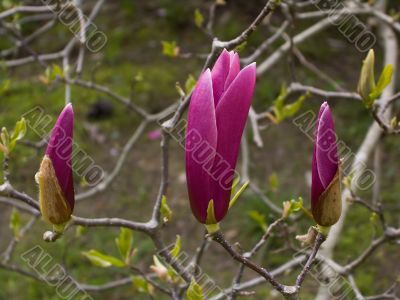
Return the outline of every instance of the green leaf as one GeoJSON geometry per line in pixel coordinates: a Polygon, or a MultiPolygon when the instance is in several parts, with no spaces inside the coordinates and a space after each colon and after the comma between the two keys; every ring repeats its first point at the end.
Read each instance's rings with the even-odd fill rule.
{"type": "Polygon", "coordinates": [[[283,217],[286,218],[290,215],[301,210],[309,217],[312,219],[314,219],[311,212],[306,208],[304,207],[303,202],[303,198],[299,196],[297,200],[293,199],[289,201],[285,201],[283,205],[283,217]]]}
{"type": "Polygon", "coordinates": [[[384,90],[390,83],[392,81],[393,73],[393,66],[391,65],[387,65],[382,72],[378,81],[378,82],[375,87],[369,95],[370,98],[372,102],[379,97],[384,90]]]}
{"type": "Polygon", "coordinates": [[[269,177],[269,184],[272,190],[272,191],[276,192],[278,189],[278,183],[279,185],[277,175],[274,171],[269,177]]]}
{"type": "Polygon", "coordinates": [[[280,93],[274,102],[274,108],[273,108],[275,116],[274,120],[274,123],[278,124],[280,123],[287,118],[291,117],[297,113],[305,100],[310,94],[308,93],[301,95],[298,99],[291,103],[285,105],[285,101],[288,95],[287,88],[284,84],[281,88],[281,89],[280,93]]]}
{"type": "Polygon", "coordinates": [[[234,48],[235,53],[236,52],[240,52],[242,51],[246,48],[247,42],[247,41],[245,41],[243,42],[234,48]]]}
{"type": "Polygon", "coordinates": [[[170,57],[177,57],[179,54],[179,48],[176,43],[175,41],[162,41],[162,51],[163,55],[170,57]]]}
{"type": "Polygon", "coordinates": [[[78,238],[82,236],[85,232],[86,231],[86,227],[79,225],[77,227],[76,225],[75,232],[75,237],[78,238]]]}
{"type": "Polygon", "coordinates": [[[235,193],[236,195],[236,190],[237,186],[240,181],[240,176],[238,176],[234,178],[232,185],[230,198],[234,197],[235,193]]]}
{"type": "Polygon", "coordinates": [[[303,201],[302,197],[299,197],[297,200],[293,199],[290,201],[291,205],[289,212],[290,213],[296,212],[300,211],[303,207],[303,201]]]}
{"type": "Polygon", "coordinates": [[[287,96],[287,89],[286,85],[282,85],[280,92],[280,93],[274,102],[274,111],[277,123],[281,122],[283,119],[283,112],[284,102],[287,96]]]}
{"type": "Polygon", "coordinates": [[[7,79],[3,81],[0,84],[0,96],[6,94],[10,89],[11,83],[9,79],[7,79]]]}
{"type": "Polygon", "coordinates": [[[183,280],[175,270],[174,268],[169,265],[167,265],[167,269],[168,279],[172,281],[173,283],[177,283],[183,280]]]}
{"type": "Polygon", "coordinates": [[[234,205],[240,196],[242,194],[249,184],[250,181],[246,181],[242,186],[231,200],[230,199],[229,205],[229,209],[234,205]]]}
{"type": "Polygon", "coordinates": [[[10,141],[9,147],[8,147],[10,152],[14,149],[17,141],[22,139],[25,136],[27,128],[25,119],[22,117],[20,121],[17,121],[13,132],[11,136],[10,141]]]}
{"type": "Polygon", "coordinates": [[[139,276],[133,276],[132,279],[132,283],[134,287],[138,292],[142,293],[151,294],[152,292],[150,287],[151,285],[143,278],[139,276]]]}
{"type": "Polygon", "coordinates": [[[46,68],[45,73],[45,77],[47,81],[46,83],[49,83],[53,81],[58,77],[60,78],[64,78],[64,73],[61,67],[55,64],[54,64],[51,66],[46,68]]]}
{"type": "Polygon", "coordinates": [[[171,220],[172,218],[172,211],[169,207],[167,203],[167,199],[165,195],[163,195],[162,198],[161,202],[161,206],[160,210],[162,218],[165,223],[171,220]]]}
{"type": "Polygon", "coordinates": [[[133,235],[131,230],[126,228],[122,228],[121,227],[119,236],[115,239],[116,245],[120,254],[124,261],[128,264],[132,248],[133,240],[133,235]]]}
{"type": "Polygon", "coordinates": [[[294,116],[297,113],[301,107],[304,101],[309,95],[308,93],[300,96],[297,100],[292,103],[288,104],[284,106],[282,112],[284,119],[294,116]]]}
{"type": "Polygon", "coordinates": [[[21,220],[20,215],[17,209],[15,208],[13,208],[10,218],[10,222],[9,226],[12,231],[13,231],[14,237],[19,238],[20,236],[21,220]]]}
{"type": "Polygon", "coordinates": [[[199,9],[196,9],[194,12],[194,20],[197,27],[202,28],[203,22],[204,22],[204,18],[202,14],[199,9]]]}
{"type": "Polygon", "coordinates": [[[379,219],[379,216],[374,212],[372,212],[369,219],[371,223],[376,224],[379,219]]]}
{"type": "Polygon", "coordinates": [[[196,84],[196,80],[193,75],[189,74],[189,75],[185,83],[185,90],[187,96],[192,90],[195,86],[196,84]]]}
{"type": "Polygon", "coordinates": [[[8,131],[6,127],[2,127],[0,135],[0,139],[1,139],[3,145],[8,149],[10,143],[10,139],[8,131]]]}
{"type": "Polygon", "coordinates": [[[248,212],[249,217],[254,221],[265,231],[267,230],[266,218],[265,215],[262,214],[257,211],[253,210],[248,212]]]}
{"type": "Polygon", "coordinates": [[[89,251],[82,252],[82,254],[88,258],[91,262],[93,265],[101,267],[108,267],[112,266],[119,267],[124,267],[125,263],[117,258],[110,256],[104,254],[96,250],[92,249],[89,251]]]}
{"type": "Polygon", "coordinates": [[[215,217],[214,200],[212,199],[208,202],[207,213],[206,220],[206,224],[216,224],[219,222],[217,222],[215,217]]]}
{"type": "Polygon", "coordinates": [[[180,235],[177,235],[176,237],[176,241],[174,247],[171,251],[170,254],[174,257],[178,257],[179,254],[181,249],[181,239],[180,235]]]}
{"type": "Polygon", "coordinates": [[[61,67],[55,64],[53,64],[52,67],[52,75],[54,78],[54,80],[57,76],[61,78],[65,77],[64,76],[64,73],[61,67]]]}
{"type": "Polygon", "coordinates": [[[187,291],[186,295],[186,299],[189,300],[203,300],[204,298],[201,286],[196,282],[194,278],[193,277],[190,285],[187,291]]]}

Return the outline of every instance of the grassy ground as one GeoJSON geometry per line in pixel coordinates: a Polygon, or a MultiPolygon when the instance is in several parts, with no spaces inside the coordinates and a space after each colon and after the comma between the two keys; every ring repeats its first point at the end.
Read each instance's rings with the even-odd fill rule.
{"type": "MultiPolygon", "coordinates": [[[[194,2],[184,6],[176,2],[163,0],[136,4],[129,1],[121,1],[117,4],[107,4],[107,9],[95,21],[110,39],[103,52],[88,56],[83,78],[101,83],[124,95],[132,94],[135,102],[153,113],[176,101],[175,81],[184,82],[189,74],[196,76],[203,60],[198,59],[172,59],[161,55],[161,40],[176,40],[183,52],[207,53],[210,43],[209,39],[193,25],[193,12],[198,4],[194,2]],[[143,78],[139,83],[132,80],[139,74],[143,78]]],[[[278,206],[282,201],[301,196],[308,202],[309,190],[305,178],[310,169],[312,142],[289,120],[278,126],[272,126],[261,133],[266,146],[260,149],[251,144],[253,159],[251,166],[252,177],[278,206]],[[273,192],[267,178],[274,173],[278,174],[279,188],[273,192]]],[[[120,174],[107,191],[77,204],[75,212],[78,216],[95,217],[117,216],[142,221],[149,215],[158,188],[160,151],[159,143],[143,135],[128,157],[120,174]]],[[[41,241],[42,234],[48,227],[41,220],[21,242],[12,258],[19,264],[19,255],[37,243],[51,254],[55,261],[67,266],[69,272],[79,281],[94,284],[104,283],[112,278],[120,278],[130,273],[113,268],[103,269],[92,266],[80,253],[93,248],[117,256],[114,240],[118,233],[116,229],[88,229],[78,239],[72,229],[55,244],[46,244],[41,241]]],[[[76,119],[75,134],[77,143],[107,170],[111,170],[122,147],[141,120],[119,104],[114,103],[114,113],[111,118],[98,122],[87,121],[86,115],[92,104],[105,96],[75,86],[72,91],[76,119]],[[95,142],[85,128],[88,124],[96,126],[105,139],[103,143],[95,142]]],[[[11,90],[0,98],[0,125],[10,128],[25,112],[38,105],[44,107],[46,112],[56,117],[64,102],[64,86],[60,84],[45,86],[37,78],[44,71],[37,66],[28,66],[0,73],[11,79],[11,90]]],[[[336,30],[332,30],[301,46],[303,53],[334,78],[340,78],[344,87],[354,90],[362,57],[352,46],[344,41],[336,30]]],[[[169,203],[174,213],[174,218],[167,226],[167,241],[173,242],[176,234],[182,235],[183,249],[192,254],[201,241],[203,229],[190,214],[184,180],[183,150],[176,144],[171,145],[171,184],[168,194],[169,203]]],[[[223,223],[223,229],[231,241],[239,241],[243,248],[247,248],[261,236],[262,230],[248,215],[248,211],[257,210],[270,222],[274,217],[267,207],[252,192],[246,192],[223,223]]],[[[361,104],[346,100],[331,101],[339,137],[355,152],[372,119],[361,104]]],[[[350,260],[369,244],[373,231],[369,213],[361,207],[352,206],[343,235],[337,249],[337,259],[344,263],[350,260]]],[[[362,292],[371,293],[384,289],[394,279],[386,274],[398,273],[398,266],[392,263],[400,258],[391,245],[380,248],[369,263],[356,274],[362,292]]],[[[382,187],[385,206],[389,208],[387,219],[397,225],[399,209],[397,195],[400,190],[398,166],[393,162],[399,160],[398,139],[385,139],[383,147],[384,158],[382,187]]],[[[52,287],[0,270],[0,299],[58,299],[52,287]]],[[[11,162],[12,180],[14,186],[34,196],[37,191],[33,176],[39,165],[42,152],[19,145],[11,162]]],[[[258,80],[255,101],[256,111],[267,110],[278,93],[281,81],[290,81],[290,71],[285,64],[279,64],[258,80]]],[[[256,11],[253,6],[243,1],[225,8],[217,24],[217,34],[225,38],[233,37],[247,24],[256,11]]],[[[204,262],[204,271],[211,276],[216,275],[217,283],[225,286],[229,284],[237,267],[217,246],[211,244],[204,262]]],[[[272,268],[289,259],[292,255],[286,250],[274,253],[283,246],[282,237],[273,237],[257,259],[272,268]]],[[[134,264],[146,270],[151,263],[151,254],[155,251],[152,242],[142,234],[135,234],[135,247],[139,248],[134,264]]],[[[96,299],[142,299],[130,285],[120,289],[94,294],[96,299]]],[[[0,224],[0,251],[7,246],[11,233],[8,228],[10,208],[2,205],[0,224]]],[[[50,51],[58,49],[68,36],[60,24],[51,34],[53,42],[38,42],[37,47],[45,47],[50,51]]],[[[295,75],[300,82],[331,88],[310,72],[298,71],[295,75]]],[[[306,231],[312,223],[303,215],[298,225],[290,224],[291,238],[306,231]]],[[[266,28],[261,28],[249,41],[244,54],[248,54],[267,34],[266,28]]],[[[315,112],[323,99],[309,98],[300,113],[311,109],[315,112]]],[[[304,299],[313,299],[316,284],[309,280],[304,291],[304,299]]],[[[270,299],[280,299],[264,286],[256,289],[270,299]]],[[[28,130],[27,139],[36,141],[40,138],[28,130]]],[[[77,187],[81,182],[81,178],[75,178],[77,187]]],[[[293,281],[292,275],[288,274],[288,283],[293,281]]],[[[5,41],[0,41],[0,47],[5,47],[5,41]]],[[[23,223],[29,219],[22,215],[23,223]]]]}

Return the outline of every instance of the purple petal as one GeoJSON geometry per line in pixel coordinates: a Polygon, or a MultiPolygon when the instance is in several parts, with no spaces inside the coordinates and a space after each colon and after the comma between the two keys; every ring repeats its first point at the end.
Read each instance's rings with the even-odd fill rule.
{"type": "Polygon", "coordinates": [[[337,154],[336,137],[332,115],[328,104],[325,101],[321,106],[316,125],[315,140],[313,157],[312,168],[312,205],[314,205],[323,191],[327,188],[337,172],[339,162],[337,154]]]}
{"type": "Polygon", "coordinates": [[[70,206],[72,211],[74,207],[74,191],[71,160],[73,139],[73,127],[74,115],[72,105],[68,103],[59,116],[54,127],[53,127],[47,147],[46,154],[51,160],[61,189],[63,191],[64,195],[70,206]]]}
{"type": "Polygon", "coordinates": [[[318,126],[317,143],[317,147],[316,152],[318,172],[320,177],[320,179],[325,188],[329,185],[332,180],[337,172],[338,164],[336,141],[336,135],[334,127],[333,119],[328,105],[327,104],[321,115],[318,126]]]}
{"type": "Polygon", "coordinates": [[[240,71],[240,62],[239,55],[233,51],[231,51],[230,53],[229,51],[230,59],[230,66],[229,73],[225,82],[224,91],[226,91],[229,87],[232,82],[236,77],[240,71]]]}
{"type": "Polygon", "coordinates": [[[207,215],[207,211],[208,203],[211,199],[210,185],[208,172],[204,166],[210,160],[214,159],[217,142],[217,135],[216,122],[211,73],[208,68],[200,78],[193,92],[189,108],[185,147],[187,184],[190,202],[193,213],[200,222],[205,223],[207,215]]]}
{"type": "Polygon", "coordinates": [[[219,167],[216,165],[221,162],[218,157],[223,159],[227,164],[225,176],[222,176],[224,173],[220,172],[221,176],[215,176],[211,179],[213,191],[212,195],[214,200],[215,208],[215,213],[217,221],[221,220],[227,212],[229,204],[232,181],[232,176],[236,165],[240,143],[250,107],[254,89],[256,77],[256,68],[255,64],[251,64],[243,69],[234,80],[228,89],[223,95],[216,109],[216,121],[218,134],[217,151],[217,155],[214,164],[214,170],[219,167]]]}
{"type": "Polygon", "coordinates": [[[215,105],[216,107],[224,91],[225,83],[229,73],[230,67],[230,56],[229,52],[225,49],[224,49],[218,58],[211,71],[212,77],[213,92],[215,105]]]}
{"type": "Polygon", "coordinates": [[[313,156],[312,161],[312,176],[311,197],[311,206],[314,207],[317,203],[321,194],[322,194],[325,189],[323,185],[320,180],[320,177],[318,171],[316,157],[316,148],[314,144],[313,156]]]}

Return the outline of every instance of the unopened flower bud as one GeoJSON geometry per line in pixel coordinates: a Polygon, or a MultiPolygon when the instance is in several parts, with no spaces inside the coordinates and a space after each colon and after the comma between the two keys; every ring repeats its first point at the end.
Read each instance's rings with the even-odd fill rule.
{"type": "Polygon", "coordinates": [[[36,173],[35,178],[39,186],[39,201],[41,214],[46,221],[60,228],[70,219],[74,206],[74,191],[71,160],[72,152],[73,120],[74,116],[73,114],[72,105],[68,104],[61,113],[51,133],[46,153],[42,161],[38,172],[36,173]]]}
{"type": "Polygon", "coordinates": [[[312,179],[311,204],[313,217],[318,225],[326,227],[332,226],[339,220],[341,213],[341,199],[340,176],[339,160],[337,154],[336,135],[334,127],[333,120],[328,104],[326,102],[322,104],[318,117],[316,126],[315,137],[314,151],[312,163],[312,179]]]}

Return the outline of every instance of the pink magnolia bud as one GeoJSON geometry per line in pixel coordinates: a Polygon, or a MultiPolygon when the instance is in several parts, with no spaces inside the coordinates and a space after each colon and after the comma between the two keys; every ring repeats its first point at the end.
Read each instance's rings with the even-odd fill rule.
{"type": "Polygon", "coordinates": [[[239,150],[241,137],[244,129],[252,99],[256,78],[256,67],[254,63],[240,70],[240,61],[237,53],[224,50],[219,57],[212,70],[207,69],[201,76],[197,83],[192,95],[189,107],[185,149],[186,161],[186,171],[188,191],[192,212],[199,222],[206,224],[216,224],[225,216],[228,210],[233,178],[239,150]]]}
{"type": "Polygon", "coordinates": [[[319,225],[328,227],[334,224],[339,220],[341,213],[341,196],[340,183],[339,160],[337,152],[336,137],[332,115],[327,102],[324,102],[321,106],[316,125],[314,149],[312,163],[312,182],[311,199],[312,213],[315,220],[319,225]]]}
{"type": "Polygon", "coordinates": [[[39,196],[40,208],[43,218],[48,222],[55,225],[60,225],[65,223],[69,220],[73,210],[75,201],[74,196],[74,191],[71,158],[72,154],[73,134],[73,123],[74,115],[72,105],[68,104],[63,110],[58,118],[56,123],[52,130],[45,155],[42,161],[38,172],[35,177],[39,187],[39,196]]]}

